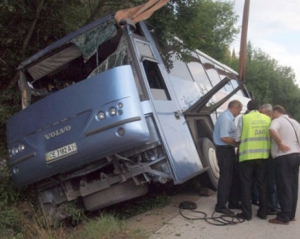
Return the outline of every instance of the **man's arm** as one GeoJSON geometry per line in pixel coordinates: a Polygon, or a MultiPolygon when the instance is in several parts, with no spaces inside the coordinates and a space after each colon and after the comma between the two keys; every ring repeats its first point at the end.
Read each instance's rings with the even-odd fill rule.
{"type": "Polygon", "coordinates": [[[273,129],[268,130],[270,131],[270,135],[273,140],[277,143],[278,147],[278,149],[284,152],[287,152],[291,149],[288,146],[283,143],[281,138],[277,131],[273,129]]]}
{"type": "Polygon", "coordinates": [[[237,144],[233,138],[229,137],[222,137],[221,140],[225,143],[229,145],[234,146],[234,147],[238,145],[237,144]]]}

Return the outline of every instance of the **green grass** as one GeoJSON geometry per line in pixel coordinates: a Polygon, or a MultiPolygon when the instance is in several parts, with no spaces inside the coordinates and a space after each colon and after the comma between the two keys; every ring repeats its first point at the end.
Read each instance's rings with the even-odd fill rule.
{"type": "Polygon", "coordinates": [[[125,221],[117,219],[117,217],[113,215],[109,214],[101,214],[100,216],[94,219],[91,219],[83,223],[82,228],[78,228],[75,232],[73,232],[71,238],[78,239],[76,238],[93,239],[100,239],[98,238],[105,239],[116,238],[123,239],[121,238],[143,239],[147,237],[141,232],[137,231],[129,231],[126,226],[125,221]]]}
{"type": "Polygon", "coordinates": [[[32,207],[31,210],[24,213],[18,207],[12,207],[5,211],[5,215],[1,211],[1,226],[4,220],[6,226],[1,228],[0,233],[0,239],[108,239],[112,238],[125,239],[146,239],[147,237],[140,231],[132,231],[127,228],[125,220],[121,220],[116,216],[112,214],[101,214],[97,217],[89,218],[84,217],[84,219],[74,227],[71,224],[61,223],[55,226],[51,225],[42,214],[40,210],[32,207]],[[11,213],[11,216],[4,218],[4,216],[8,216],[7,213],[11,213]],[[20,225],[17,228],[16,225],[20,225]]]}

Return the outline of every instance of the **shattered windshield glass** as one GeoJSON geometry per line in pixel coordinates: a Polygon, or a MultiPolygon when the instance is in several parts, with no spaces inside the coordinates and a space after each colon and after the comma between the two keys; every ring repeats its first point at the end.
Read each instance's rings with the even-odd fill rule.
{"type": "Polygon", "coordinates": [[[128,51],[127,43],[125,39],[125,36],[121,37],[117,50],[112,54],[98,66],[93,70],[89,76],[90,77],[100,73],[108,70],[115,67],[128,64],[128,55],[127,51],[128,51]]]}
{"type": "Polygon", "coordinates": [[[50,51],[34,61],[32,64],[28,65],[21,70],[21,75],[19,85],[23,93],[24,102],[23,106],[29,105],[29,102],[35,101],[48,95],[78,82],[115,67],[128,64],[128,46],[122,30],[116,26],[114,19],[110,19],[85,32],[71,38],[63,44],[52,47],[50,51]]]}
{"type": "Polygon", "coordinates": [[[72,40],[71,42],[78,46],[81,51],[83,55],[84,61],[85,63],[96,53],[99,46],[106,41],[110,39],[114,36],[116,35],[116,23],[113,18],[110,20],[105,22],[84,34],[80,35],[72,40]]]}

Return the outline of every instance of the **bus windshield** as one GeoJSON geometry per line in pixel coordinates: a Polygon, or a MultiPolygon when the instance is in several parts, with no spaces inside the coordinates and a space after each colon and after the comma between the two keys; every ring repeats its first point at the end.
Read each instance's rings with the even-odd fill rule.
{"type": "Polygon", "coordinates": [[[27,92],[23,96],[26,102],[23,102],[23,108],[25,108],[30,104],[52,93],[60,90],[68,86],[115,67],[129,64],[128,57],[127,44],[124,36],[122,36],[122,29],[117,29],[114,19],[106,19],[102,22],[97,24],[94,23],[51,45],[38,54],[30,58],[25,62],[20,65],[21,75],[21,87],[27,92]]]}

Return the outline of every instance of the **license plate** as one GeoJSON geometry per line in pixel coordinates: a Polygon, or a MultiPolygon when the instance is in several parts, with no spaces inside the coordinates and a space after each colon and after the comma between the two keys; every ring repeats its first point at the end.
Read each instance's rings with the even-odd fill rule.
{"type": "Polygon", "coordinates": [[[73,144],[70,144],[46,153],[46,162],[49,163],[57,160],[68,156],[73,154],[77,153],[77,147],[76,143],[71,143],[73,144]]]}

